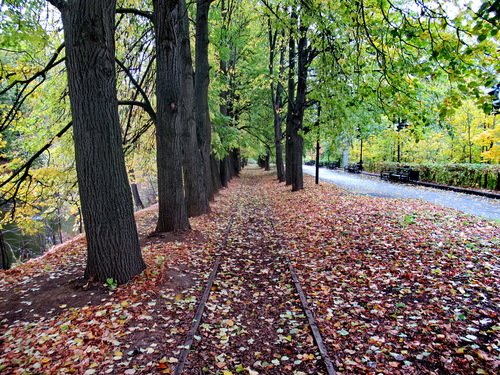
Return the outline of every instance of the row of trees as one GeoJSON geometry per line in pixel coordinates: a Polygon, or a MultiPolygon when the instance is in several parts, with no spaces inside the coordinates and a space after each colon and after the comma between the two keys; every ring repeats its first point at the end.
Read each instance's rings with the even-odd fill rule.
{"type": "MultiPolygon", "coordinates": [[[[104,281],[111,277],[119,283],[126,282],[146,268],[142,258],[133,213],[133,208],[122,146],[122,135],[118,105],[116,64],[122,68],[143,100],[123,100],[120,104],[144,107],[155,127],[156,140],[159,216],[156,230],[160,232],[189,229],[188,215],[199,215],[208,212],[208,200],[212,198],[218,188],[238,171],[239,165],[224,160],[224,180],[218,182],[219,166],[215,165],[210,145],[211,126],[208,110],[208,12],[211,1],[201,0],[197,1],[196,52],[196,74],[193,78],[188,16],[185,1],[153,1],[153,12],[124,8],[118,12],[146,18],[152,25],[154,40],[154,55],[146,58],[155,60],[156,109],[151,105],[152,101],[131,72],[117,58],[115,47],[115,26],[116,2],[99,0],[87,1],[64,1],[49,0],[51,4],[58,9],[61,15],[64,33],[63,47],[59,48],[43,72],[34,74],[43,77],[58,63],[57,56],[64,48],[69,90],[71,121],[63,130],[73,129],[73,134],[80,205],[87,239],[88,256],[85,277],[92,280],[104,281]]],[[[17,203],[19,189],[28,177],[33,158],[16,169],[2,184],[12,194],[4,198],[5,203],[17,203]]],[[[16,96],[11,104],[12,112],[22,109],[23,96],[18,94],[20,86],[26,85],[37,78],[30,77],[26,80],[15,80],[1,91],[3,95],[15,90],[16,96]]],[[[6,115],[5,128],[15,121],[15,116],[6,115]]],[[[11,10],[24,10],[23,6],[12,5],[11,10]]],[[[51,145],[38,152],[38,156],[51,145]]]]}
{"type": "Polygon", "coordinates": [[[159,207],[158,231],[189,229],[189,217],[207,213],[209,199],[239,171],[239,155],[257,158],[265,164],[274,158],[278,180],[286,182],[294,190],[303,189],[302,164],[303,151],[321,138],[343,146],[361,133],[365,139],[396,118],[406,119],[417,132],[440,124],[466,96],[488,111],[489,100],[483,94],[481,85],[492,85],[499,70],[496,2],[485,1],[478,9],[447,2],[368,0],[355,1],[271,0],[244,2],[233,0],[201,0],[188,4],[183,0],[140,2],[134,0],[104,1],[50,0],[63,17],[64,41],[61,37],[57,13],[42,0],[19,1],[2,1],[2,58],[0,91],[1,131],[3,143],[2,185],[3,201],[16,210],[16,220],[33,226],[33,216],[48,214],[55,207],[67,207],[69,214],[82,213],[89,242],[87,277],[102,280],[112,277],[123,283],[143,268],[135,232],[127,174],[137,198],[137,183],[157,179],[159,207]],[[73,127],[75,155],[71,151],[72,141],[63,135],[73,127]],[[116,270],[100,268],[101,263],[111,264],[116,270]],[[66,81],[69,87],[71,114],[67,99],[66,81]],[[74,188],[77,175],[79,192],[74,188]]]}

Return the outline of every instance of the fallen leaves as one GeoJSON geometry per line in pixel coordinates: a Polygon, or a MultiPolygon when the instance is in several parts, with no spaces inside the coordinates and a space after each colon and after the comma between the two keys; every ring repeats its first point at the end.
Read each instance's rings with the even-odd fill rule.
{"type": "MultiPolygon", "coordinates": [[[[220,194],[209,215],[191,221],[193,230],[184,236],[181,241],[164,241],[153,238],[143,248],[143,254],[149,269],[129,283],[119,287],[100,302],[96,301],[81,307],[73,307],[68,303],[55,305],[59,309],[43,316],[31,317],[29,322],[19,321],[8,324],[4,322],[0,340],[0,371],[8,373],[69,373],[92,374],[121,373],[131,374],[156,372],[172,373],[180,346],[189,326],[198,294],[211,261],[211,253],[216,247],[227,218],[227,204],[231,198],[220,194]],[[179,293],[183,293],[182,301],[174,297],[179,293]],[[167,277],[172,274],[179,277],[174,280],[167,277]],[[191,275],[189,279],[181,276],[187,273],[191,275]],[[169,360],[161,362],[166,353],[169,360]]],[[[43,291],[46,280],[57,280],[64,275],[78,274],[84,270],[85,256],[83,239],[79,238],[55,249],[44,256],[33,260],[10,271],[0,273],[0,290],[4,293],[22,293],[30,287],[43,291]]],[[[154,223],[154,208],[139,212],[138,227],[143,237],[152,230],[154,223]]],[[[84,293],[95,293],[92,289],[84,293]]]]}
{"type": "MultiPolygon", "coordinates": [[[[130,283],[103,294],[78,307],[69,300],[56,301],[49,313],[2,325],[0,371],[7,373],[72,373],[87,374],[126,373],[173,373],[179,351],[192,320],[197,300],[202,292],[234,202],[243,194],[235,219],[235,226],[220,273],[212,290],[200,331],[194,339],[198,354],[189,356],[191,369],[211,371],[218,374],[316,373],[321,371],[321,359],[316,350],[282,258],[282,252],[286,251],[296,269],[332,359],[339,372],[354,373],[419,374],[445,373],[464,374],[493,374],[499,371],[499,264],[500,232],[499,225],[415,200],[395,200],[352,195],[328,185],[314,186],[308,177],[305,191],[293,193],[259,172],[250,171],[219,194],[210,214],[192,220],[193,231],[181,238],[147,240],[143,251],[149,269],[130,283]],[[270,235],[272,221],[280,238],[270,235]]],[[[84,264],[84,241],[79,238],[13,270],[0,273],[1,296],[18,292],[22,309],[33,309],[35,300],[21,297],[42,295],[49,283],[81,272],[84,264]]],[[[154,208],[140,213],[138,224],[143,238],[154,225],[154,208]]]]}
{"type": "Polygon", "coordinates": [[[303,192],[291,193],[279,188],[271,195],[278,231],[284,233],[283,237],[306,291],[314,306],[319,325],[334,357],[339,371],[367,373],[376,372],[396,374],[445,372],[450,373],[495,373],[500,363],[492,358],[498,357],[499,344],[498,325],[498,284],[500,232],[498,225],[415,200],[383,199],[352,195],[329,185],[315,186],[308,177],[309,184],[303,192]]]}

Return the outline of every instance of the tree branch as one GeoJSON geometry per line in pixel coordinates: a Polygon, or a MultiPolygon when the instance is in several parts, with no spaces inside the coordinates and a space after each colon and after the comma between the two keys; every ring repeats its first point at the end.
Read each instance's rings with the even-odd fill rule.
{"type": "Polygon", "coordinates": [[[67,4],[65,0],[46,0],[60,11],[62,11],[66,8],[67,4]]]}
{"type": "Polygon", "coordinates": [[[156,123],[156,113],[150,102],[148,97],[146,93],[141,86],[133,76],[129,69],[117,58],[115,60],[116,62],[124,72],[141,95],[144,101],[145,102],[138,102],[143,104],[143,107],[150,116],[152,121],[156,123]]]}
{"type": "Polygon", "coordinates": [[[15,182],[16,186],[15,194],[7,200],[1,200],[0,206],[5,204],[14,198],[19,190],[19,186],[22,181],[28,177],[30,168],[36,159],[47,150],[50,148],[55,140],[61,137],[70,129],[72,125],[72,120],[64,127],[52,138],[41,148],[20,167],[16,170],[4,181],[0,183],[0,188],[4,186],[10,182],[22,173],[22,176],[15,182]]]}
{"type": "Polygon", "coordinates": [[[148,103],[140,102],[142,101],[130,100],[122,100],[118,101],[119,106],[120,105],[135,106],[143,108],[148,114],[153,122],[156,123],[156,114],[148,103]]]}
{"type": "Polygon", "coordinates": [[[39,77],[45,77],[46,73],[66,59],[64,57],[56,61],[56,60],[60,53],[64,48],[64,42],[56,50],[54,54],[48,62],[45,67],[45,68],[39,71],[29,78],[25,80],[16,80],[14,81],[4,89],[0,90],[0,96],[4,94],[18,84],[22,84],[27,85],[39,77]]]}
{"type": "Polygon", "coordinates": [[[153,13],[149,11],[137,10],[139,9],[131,8],[120,8],[116,9],[116,14],[131,14],[139,16],[146,18],[151,21],[153,21],[153,13]]]}

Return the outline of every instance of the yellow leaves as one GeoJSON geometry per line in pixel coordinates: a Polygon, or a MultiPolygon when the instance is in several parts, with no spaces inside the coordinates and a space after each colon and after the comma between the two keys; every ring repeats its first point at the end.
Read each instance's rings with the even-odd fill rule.
{"type": "Polygon", "coordinates": [[[486,151],[485,151],[481,154],[483,158],[485,161],[489,161],[493,163],[500,163],[500,147],[498,144],[494,144],[492,148],[490,150],[486,151]]]}

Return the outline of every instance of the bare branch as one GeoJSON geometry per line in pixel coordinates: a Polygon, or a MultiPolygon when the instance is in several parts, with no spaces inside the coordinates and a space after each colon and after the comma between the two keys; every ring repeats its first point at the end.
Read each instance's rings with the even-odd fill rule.
{"type": "Polygon", "coordinates": [[[153,13],[149,11],[137,10],[139,9],[131,8],[118,8],[116,11],[117,14],[131,14],[140,16],[148,19],[153,22],[153,13]]]}
{"type": "Polygon", "coordinates": [[[45,68],[39,71],[29,78],[25,80],[16,80],[14,81],[4,89],[0,91],[0,95],[3,95],[15,86],[19,84],[27,85],[36,79],[40,77],[45,77],[46,73],[66,59],[64,57],[59,60],[56,59],[64,48],[64,42],[56,50],[54,54],[46,65],[45,68]]]}
{"type": "Polygon", "coordinates": [[[13,172],[6,180],[0,183],[0,188],[4,186],[13,180],[20,175],[21,175],[15,182],[16,185],[15,192],[9,199],[5,200],[1,200],[0,205],[1,206],[14,199],[18,192],[21,182],[25,180],[29,175],[29,170],[33,163],[47,150],[51,147],[54,141],[61,137],[70,129],[72,125],[72,120],[64,127],[52,138],[41,148],[20,167],[13,172]]]}
{"type": "Polygon", "coordinates": [[[132,100],[121,100],[117,103],[120,105],[135,106],[143,108],[148,114],[153,122],[156,123],[156,113],[154,112],[149,104],[144,102],[132,100]]]}
{"type": "Polygon", "coordinates": [[[115,60],[116,62],[124,72],[130,80],[131,82],[137,90],[141,95],[143,99],[144,108],[150,116],[152,121],[156,122],[156,113],[154,109],[149,100],[148,96],[141,86],[133,76],[129,69],[117,58],[115,60]]]}

